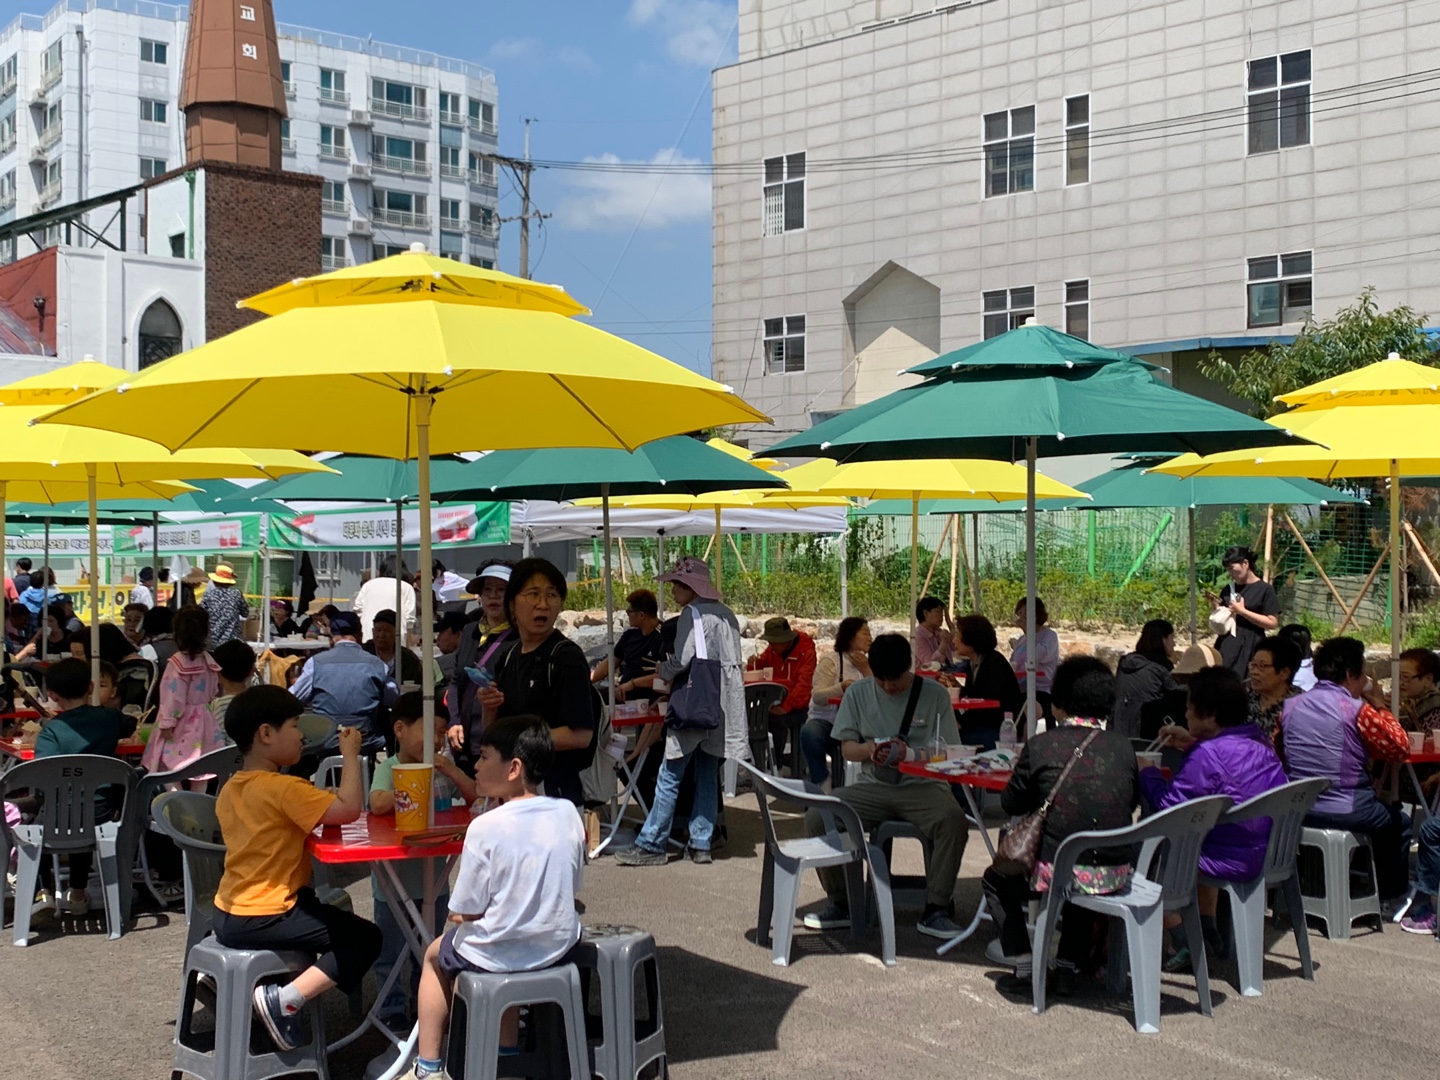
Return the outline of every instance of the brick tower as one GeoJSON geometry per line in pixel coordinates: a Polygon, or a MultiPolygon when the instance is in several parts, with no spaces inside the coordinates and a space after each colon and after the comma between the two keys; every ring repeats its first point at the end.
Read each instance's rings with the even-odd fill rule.
{"type": "Polygon", "coordinates": [[[281,121],[287,116],[272,0],[192,0],[189,32],[180,105],[186,117],[186,162],[222,162],[279,172],[282,166],[281,121]]]}

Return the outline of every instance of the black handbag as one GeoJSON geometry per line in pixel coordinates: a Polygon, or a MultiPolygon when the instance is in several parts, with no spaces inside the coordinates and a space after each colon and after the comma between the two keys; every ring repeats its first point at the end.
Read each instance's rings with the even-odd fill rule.
{"type": "Polygon", "coordinates": [[[698,611],[691,607],[695,652],[688,669],[677,677],[671,691],[666,721],[672,730],[712,730],[724,727],[725,723],[722,695],[722,663],[708,657],[702,617],[698,611]]]}
{"type": "Polygon", "coordinates": [[[1072,753],[1049,796],[1039,809],[1023,817],[1006,831],[997,845],[994,864],[1001,873],[1011,876],[1031,876],[1034,872],[1042,845],[1048,814],[1075,765],[1098,735],[1098,730],[1092,730],[1072,753]]]}

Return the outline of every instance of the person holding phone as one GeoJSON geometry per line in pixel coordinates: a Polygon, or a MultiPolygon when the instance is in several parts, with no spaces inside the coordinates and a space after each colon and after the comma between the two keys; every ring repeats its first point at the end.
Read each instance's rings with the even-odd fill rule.
{"type": "Polygon", "coordinates": [[[1244,546],[1231,546],[1221,559],[1231,581],[1218,593],[1206,591],[1213,610],[1211,621],[1218,631],[1224,625],[1214,645],[1220,652],[1223,664],[1243,679],[1247,677],[1251,658],[1260,641],[1279,626],[1280,605],[1274,588],[1256,574],[1254,568],[1259,560],[1254,552],[1244,546]]]}

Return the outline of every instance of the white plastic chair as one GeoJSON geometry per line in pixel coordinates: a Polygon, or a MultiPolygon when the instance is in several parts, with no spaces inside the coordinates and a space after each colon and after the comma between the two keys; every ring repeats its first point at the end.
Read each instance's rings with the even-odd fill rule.
{"type": "Polygon", "coordinates": [[[868,866],[882,930],[882,960],[888,967],[896,964],[894,916],[887,864],[879,846],[868,842],[857,812],[836,797],[806,792],[803,781],[775,779],[746,762],[737,763],[750,773],[767,835],[757,927],[757,942],[763,945],[773,940],[772,963],[787,967],[798,902],[799,882],[805,870],[845,866],[852,934],[857,937],[868,924],[868,898],[863,870],[868,866]],[[781,841],[777,835],[769,804],[769,797],[820,812],[828,829],[823,836],[781,841]]]}
{"type": "Polygon", "coordinates": [[[1111,918],[1110,953],[1107,968],[1111,990],[1123,989],[1124,955],[1129,954],[1136,1031],[1149,1035],[1159,1032],[1163,917],[1166,910],[1182,912],[1203,1014],[1209,1016],[1212,1010],[1196,893],[1199,855],[1202,841],[1232,801],[1228,796],[1210,796],[1181,804],[1125,828],[1074,833],[1063,841],[1054,858],[1052,882],[1036,919],[1033,942],[1032,991],[1034,1013],[1043,1013],[1046,1007],[1046,982],[1053,929],[1066,902],[1111,918]],[[1095,850],[1141,849],[1129,886],[1119,893],[1087,894],[1074,891],[1074,866],[1083,853],[1095,850]],[[1114,932],[1123,924],[1124,937],[1114,932]]]}
{"type": "Polygon", "coordinates": [[[1219,824],[1233,824],[1267,818],[1272,822],[1261,875],[1248,882],[1235,882],[1200,874],[1200,883],[1223,890],[1229,897],[1239,987],[1243,996],[1261,996],[1263,981],[1264,936],[1267,895],[1270,889],[1280,890],[1291,921],[1304,979],[1313,981],[1314,973],[1297,862],[1299,844],[1305,818],[1318,798],[1331,784],[1327,778],[1314,778],[1291,782],[1233,807],[1220,817],[1219,824]]]}

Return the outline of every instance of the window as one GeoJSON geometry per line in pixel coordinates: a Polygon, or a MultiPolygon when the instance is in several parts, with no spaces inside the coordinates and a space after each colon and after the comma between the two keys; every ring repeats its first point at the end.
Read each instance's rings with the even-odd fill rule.
{"type": "Polygon", "coordinates": [[[0,64],[0,97],[7,96],[16,89],[18,78],[18,55],[14,55],[0,64]]]}
{"type": "Polygon", "coordinates": [[[163,174],[167,171],[167,162],[163,159],[143,157],[140,160],[140,174],[142,179],[152,179],[163,174]]]}
{"type": "Polygon", "coordinates": [[[1090,112],[1088,94],[1066,98],[1066,186],[1089,183],[1090,112]]]}
{"type": "Polygon", "coordinates": [[[459,199],[441,198],[439,202],[439,210],[441,228],[459,228],[461,223],[462,203],[459,199]]]}
{"type": "Polygon", "coordinates": [[[17,121],[15,112],[0,118],[0,154],[8,153],[15,145],[17,141],[17,121]]]}
{"type": "Polygon", "coordinates": [[[426,88],[379,79],[372,79],[372,110],[388,115],[405,119],[428,120],[426,88]]]}
{"type": "Polygon", "coordinates": [[[1311,71],[1311,55],[1309,49],[1250,61],[1248,67],[1248,154],[1257,154],[1293,146],[1306,145],[1310,142],[1309,119],[1311,71]]]}
{"type": "Polygon", "coordinates": [[[322,211],[330,213],[345,213],[345,185],[343,181],[333,181],[327,180],[322,183],[322,211]]]}
{"type": "Polygon", "coordinates": [[[470,171],[472,182],[489,186],[495,186],[496,182],[495,165],[494,160],[479,154],[471,153],[469,157],[470,171]]]}
{"type": "Polygon", "coordinates": [[[806,167],[805,152],[769,158],[764,161],[765,175],[763,194],[763,235],[772,236],[805,228],[805,177],[806,167]]]}
{"type": "Polygon", "coordinates": [[[49,162],[45,170],[46,188],[57,187],[61,184],[62,178],[62,161],[57,159],[49,162]]]}
{"type": "Polygon", "coordinates": [[[805,371],[805,315],[765,319],[764,324],[765,369],[767,374],[779,374],[805,371]]]}
{"type": "Polygon", "coordinates": [[[15,168],[0,175],[0,211],[11,209],[15,204],[17,197],[16,178],[17,174],[15,168]]]}
{"type": "Polygon", "coordinates": [[[381,223],[406,228],[428,228],[427,201],[426,196],[408,192],[380,189],[374,189],[372,206],[376,220],[381,223]]]}
{"type": "Polygon", "coordinates": [[[180,353],[183,345],[183,332],[180,320],[173,308],[163,300],[156,300],[146,310],[140,322],[138,335],[139,367],[143,369],[180,353]]]}
{"type": "Polygon", "coordinates": [[[295,88],[292,76],[292,66],[290,61],[281,61],[281,67],[282,81],[284,85],[284,90],[287,96],[294,96],[295,92],[295,88]]]}
{"type": "Polygon", "coordinates": [[[346,88],[345,72],[337,70],[321,68],[320,73],[320,100],[343,104],[348,102],[348,95],[346,88]]]}
{"type": "Polygon", "coordinates": [[[63,69],[63,40],[56,40],[46,50],[42,57],[42,82],[48,86],[58,79],[63,69]]]}
{"type": "Polygon", "coordinates": [[[142,62],[165,66],[168,62],[168,47],[166,43],[147,40],[140,40],[140,57],[142,62]]]}
{"type": "Polygon", "coordinates": [[[462,96],[458,94],[441,91],[439,95],[440,122],[457,125],[463,123],[462,96]]]}
{"type": "Polygon", "coordinates": [[[1247,327],[1261,327],[1304,322],[1311,316],[1313,296],[1311,251],[1248,259],[1247,327]]]}
{"type": "Polygon", "coordinates": [[[292,123],[289,118],[282,118],[281,123],[280,140],[283,153],[292,154],[296,152],[296,142],[291,133],[291,127],[292,123]]]}
{"type": "Polygon", "coordinates": [[[439,169],[442,177],[463,178],[464,170],[461,164],[461,151],[459,147],[441,146],[439,152],[439,169]]]}
{"type": "Polygon", "coordinates": [[[399,255],[408,254],[409,248],[405,246],[401,246],[378,243],[373,245],[375,259],[381,259],[399,255]]]}
{"type": "Polygon", "coordinates": [[[377,134],[372,136],[372,161],[377,168],[415,175],[428,176],[426,143],[377,134]]]}
{"type": "Polygon", "coordinates": [[[1034,151],[1035,107],[1030,106],[985,115],[983,123],[985,160],[985,196],[990,197],[1034,190],[1034,151]]]}
{"type": "Polygon", "coordinates": [[[320,157],[325,158],[343,160],[347,159],[346,146],[346,130],[342,127],[327,125],[322,125],[320,129],[320,157]]]}
{"type": "Polygon", "coordinates": [[[345,238],[323,236],[321,240],[321,264],[324,269],[337,269],[346,266],[346,242],[345,238]]]}
{"type": "Polygon", "coordinates": [[[1025,324],[1026,320],[1034,316],[1034,286],[987,292],[983,293],[983,338],[990,339],[1025,324]]]}
{"type": "Polygon", "coordinates": [[[469,126],[488,134],[495,134],[495,108],[492,102],[484,102],[471,98],[468,102],[468,110],[469,126]]]}
{"type": "Polygon", "coordinates": [[[469,216],[470,228],[472,232],[489,239],[498,239],[498,229],[494,212],[491,208],[473,203],[469,207],[469,216]]]}
{"type": "Polygon", "coordinates": [[[140,106],[141,117],[143,121],[159,124],[167,124],[167,113],[168,107],[166,102],[149,99],[141,99],[140,106]]]}
{"type": "Polygon", "coordinates": [[[463,255],[463,237],[460,233],[441,231],[439,253],[443,256],[459,260],[463,255]]]}
{"type": "Polygon", "coordinates": [[[1069,281],[1065,283],[1065,332],[1076,337],[1089,340],[1089,281],[1087,280],[1069,281]]]}
{"type": "Polygon", "coordinates": [[[471,264],[486,270],[494,270],[494,260],[489,258],[472,256],[471,260],[471,264]]]}

